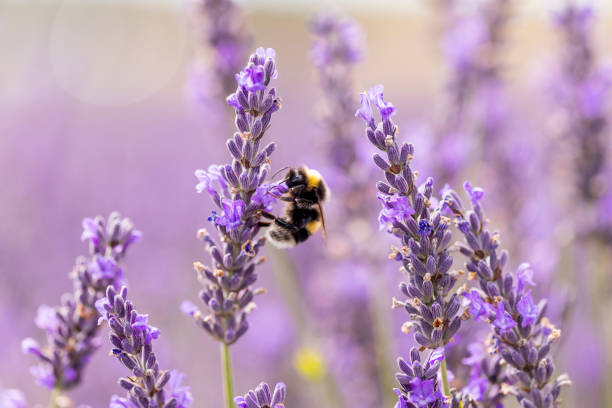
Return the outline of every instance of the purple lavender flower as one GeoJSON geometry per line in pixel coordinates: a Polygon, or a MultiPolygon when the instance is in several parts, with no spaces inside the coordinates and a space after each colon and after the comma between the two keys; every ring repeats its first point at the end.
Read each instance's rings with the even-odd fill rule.
{"type": "Polygon", "coordinates": [[[5,408],[27,408],[27,403],[24,394],[20,390],[14,389],[9,389],[1,392],[0,395],[0,407],[5,408]]]}
{"type": "Polygon", "coordinates": [[[438,385],[437,377],[440,366],[440,353],[433,351],[425,362],[422,362],[420,354],[416,348],[412,348],[410,354],[410,361],[409,363],[402,358],[398,358],[398,365],[401,371],[396,374],[396,378],[401,388],[394,390],[398,397],[398,403],[395,407],[402,408],[442,408],[444,399],[438,385]]]}
{"type": "Polygon", "coordinates": [[[555,83],[554,101],[566,119],[567,124],[562,130],[575,158],[574,163],[576,180],[574,184],[581,200],[580,221],[577,226],[579,235],[592,235],[603,238],[611,234],[612,224],[598,225],[597,220],[584,219],[585,208],[593,207],[597,209],[597,203],[611,187],[604,172],[607,166],[607,131],[608,121],[605,108],[612,82],[612,76],[598,65],[596,52],[593,48],[591,35],[594,13],[591,7],[568,5],[555,18],[563,43],[560,78],[555,83]]]}
{"type": "Polygon", "coordinates": [[[126,398],[115,396],[111,397],[110,408],[141,408],[150,407],[171,408],[186,408],[190,406],[193,400],[189,387],[181,385],[184,375],[176,371],[165,371],[160,369],[153,347],[152,342],[160,336],[160,330],[148,324],[148,316],[139,314],[127,298],[127,289],[124,285],[118,293],[113,286],[109,286],[106,291],[106,295],[96,302],[96,307],[103,311],[102,320],[107,321],[111,331],[110,336],[110,341],[113,346],[111,353],[130,371],[130,376],[118,379],[119,385],[127,391],[126,398]]]}
{"type": "Polygon", "coordinates": [[[127,218],[123,218],[117,213],[112,213],[105,222],[103,217],[87,218],[83,221],[83,229],[82,239],[89,242],[89,258],[78,257],[71,275],[74,286],[74,292],[63,295],[61,306],[52,307],[45,305],[40,306],[35,321],[36,325],[47,333],[47,343],[43,348],[32,338],[23,339],[22,346],[23,353],[35,355],[40,361],[39,365],[32,367],[31,371],[40,386],[61,391],[71,389],[80,383],[84,370],[92,355],[99,346],[97,321],[99,316],[95,306],[96,302],[103,297],[107,286],[118,287],[122,279],[122,270],[118,263],[123,257],[129,247],[140,239],[141,233],[134,229],[132,222],[127,218]]]}
{"type": "MultiPolygon", "coordinates": [[[[467,258],[466,269],[478,280],[479,292],[482,300],[496,305],[495,319],[490,319],[492,325],[491,352],[503,359],[510,368],[508,372],[509,384],[506,391],[514,394],[522,407],[527,408],[555,406],[560,403],[559,399],[562,386],[570,384],[569,378],[565,373],[553,380],[554,365],[549,355],[552,345],[560,336],[560,331],[554,328],[544,316],[547,301],[543,300],[535,306],[525,284],[532,284],[529,266],[524,264],[518,269],[516,278],[504,270],[508,257],[508,252],[499,250],[499,235],[487,230],[487,220],[479,200],[472,200],[471,210],[465,212],[457,194],[448,190],[444,197],[445,206],[453,212],[459,222],[469,222],[469,228],[460,230],[466,240],[458,249],[467,258]]],[[[466,188],[468,193],[474,189],[466,188]]]]}
{"type": "MultiPolygon", "coordinates": [[[[407,326],[414,328],[416,342],[424,348],[438,349],[449,343],[461,325],[459,296],[451,292],[457,280],[457,273],[450,271],[453,261],[448,249],[451,237],[449,226],[450,219],[442,215],[443,206],[434,207],[433,180],[428,178],[420,187],[415,184],[416,176],[410,166],[415,147],[408,143],[399,144],[396,139],[398,131],[391,118],[395,111],[393,105],[383,100],[382,86],[377,86],[368,93],[368,103],[376,107],[382,119],[381,124],[366,116],[366,134],[373,145],[386,154],[386,160],[378,155],[374,155],[374,161],[384,172],[385,180],[377,183],[379,198],[383,204],[383,214],[389,221],[391,233],[399,238],[400,249],[393,251],[389,258],[402,262],[401,269],[410,280],[399,285],[401,292],[408,298],[405,302],[394,300],[394,305],[404,307],[409,314],[410,322],[407,326]]],[[[408,395],[412,388],[411,379],[400,383],[404,389],[400,393],[400,406],[439,407],[443,402],[442,394],[438,392],[432,402],[408,395]]],[[[419,386],[437,390],[437,366],[420,379],[419,386]],[[426,380],[434,383],[421,383],[426,380]]],[[[418,353],[415,349],[411,361],[421,361],[418,353]]]]}
{"type": "MultiPolygon", "coordinates": [[[[213,89],[219,95],[229,95],[235,88],[235,73],[241,69],[243,62],[247,55],[251,41],[244,28],[244,17],[239,7],[231,0],[198,0],[197,19],[196,25],[197,33],[201,39],[203,48],[207,51],[213,52],[209,70],[212,74],[212,78],[207,81],[192,81],[195,86],[209,88],[207,89],[193,89],[198,94],[203,94],[207,97],[211,97],[209,89],[213,89]]],[[[194,72],[194,75],[201,75],[201,72],[194,72]]]]}
{"type": "Polygon", "coordinates": [[[479,342],[468,344],[469,357],[464,358],[462,362],[470,367],[470,376],[468,382],[462,390],[463,395],[469,400],[478,403],[476,406],[492,407],[501,407],[505,394],[505,389],[502,388],[504,384],[508,384],[510,380],[505,373],[505,362],[497,355],[491,356],[487,353],[483,344],[479,342]]]}
{"type": "Polygon", "coordinates": [[[330,13],[316,15],[310,22],[310,30],[313,38],[311,53],[313,62],[317,70],[321,89],[324,97],[320,102],[320,124],[328,135],[330,145],[328,150],[331,163],[345,174],[349,171],[357,157],[355,138],[354,139],[355,122],[353,118],[353,72],[357,63],[362,60],[364,52],[361,29],[355,21],[349,18],[330,13]]]}
{"type": "Polygon", "coordinates": [[[262,212],[268,210],[285,187],[282,183],[271,184],[265,181],[269,172],[269,157],[275,149],[274,143],[261,147],[260,142],[269,126],[272,114],[280,108],[280,101],[274,88],[268,88],[270,81],[277,76],[274,50],[259,48],[250,58],[247,67],[236,78],[239,87],[227,100],[235,109],[238,132],[226,142],[232,159],[231,164],[209,167],[208,171],[196,170],[199,182],[196,188],[198,192],[206,191],[221,212],[214,211],[209,219],[219,235],[218,242],[202,228],[197,236],[205,242],[212,261],[212,269],[199,262],[194,264],[200,280],[206,284],[200,295],[209,312],[204,314],[191,304],[184,304],[183,310],[216,339],[227,345],[233,344],[249,329],[246,316],[253,308],[253,296],[261,291],[254,291],[251,286],[256,282],[255,266],[263,261],[256,258],[259,250],[264,244],[265,238],[257,236],[260,228],[259,222],[262,212]]]}
{"type": "Polygon", "coordinates": [[[243,396],[238,396],[233,399],[238,408],[284,408],[284,404],[286,393],[286,388],[284,383],[277,383],[272,394],[268,385],[268,384],[262,382],[253,390],[249,390],[249,392],[243,396]]]}

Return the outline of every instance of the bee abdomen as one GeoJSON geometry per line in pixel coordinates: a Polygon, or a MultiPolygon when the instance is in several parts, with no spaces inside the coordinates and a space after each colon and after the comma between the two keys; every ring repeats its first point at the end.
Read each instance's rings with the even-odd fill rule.
{"type": "Polygon", "coordinates": [[[294,247],[297,243],[292,233],[286,229],[279,227],[273,227],[268,230],[266,234],[269,241],[275,246],[279,248],[287,248],[294,247]]]}

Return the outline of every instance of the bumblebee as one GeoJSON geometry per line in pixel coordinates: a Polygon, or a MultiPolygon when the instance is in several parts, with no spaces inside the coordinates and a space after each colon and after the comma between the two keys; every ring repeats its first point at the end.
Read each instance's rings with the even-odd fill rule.
{"type": "Polygon", "coordinates": [[[266,233],[267,239],[278,248],[286,248],[293,247],[297,244],[303,242],[320,229],[326,238],[325,223],[322,204],[329,196],[329,190],[320,173],[305,166],[294,169],[290,169],[285,178],[285,183],[289,189],[280,199],[286,202],[284,217],[278,217],[266,212],[262,213],[263,216],[274,221],[267,223],[260,223],[260,225],[269,227],[266,233]]]}

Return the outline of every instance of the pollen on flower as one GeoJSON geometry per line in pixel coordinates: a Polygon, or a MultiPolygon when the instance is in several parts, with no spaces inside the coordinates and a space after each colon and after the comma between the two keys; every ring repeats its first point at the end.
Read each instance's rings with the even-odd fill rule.
{"type": "Polygon", "coordinates": [[[200,273],[204,272],[205,268],[205,265],[202,263],[198,261],[195,261],[193,264],[194,269],[195,271],[200,273]]]}
{"type": "Polygon", "coordinates": [[[414,323],[409,321],[407,321],[403,323],[401,327],[401,332],[407,335],[408,334],[410,333],[414,325],[414,323]]]}
{"type": "Polygon", "coordinates": [[[386,146],[390,146],[393,145],[393,136],[389,135],[388,134],[385,138],[385,144],[386,146]]]}
{"type": "Polygon", "coordinates": [[[225,273],[224,271],[220,269],[216,269],[215,271],[214,269],[213,276],[214,276],[218,278],[222,277],[226,274],[225,273]]]}
{"type": "Polygon", "coordinates": [[[204,228],[199,228],[196,234],[197,239],[203,240],[202,239],[209,235],[206,229],[204,228]]]}
{"type": "Polygon", "coordinates": [[[255,265],[259,265],[265,263],[267,260],[268,259],[264,256],[261,257],[255,261],[255,265]]]}
{"type": "Polygon", "coordinates": [[[433,327],[436,328],[440,328],[444,326],[444,322],[441,318],[437,317],[434,321],[433,323],[433,327]]]}
{"type": "Polygon", "coordinates": [[[509,384],[504,382],[504,383],[501,384],[501,390],[502,394],[507,395],[513,393],[513,387],[509,384]]]}
{"type": "Polygon", "coordinates": [[[423,278],[424,282],[430,282],[431,280],[431,275],[430,273],[426,273],[423,278]]]}
{"type": "Polygon", "coordinates": [[[255,303],[253,302],[251,302],[244,308],[244,312],[248,314],[255,310],[257,307],[255,303]]]}
{"type": "Polygon", "coordinates": [[[396,299],[394,296],[392,299],[392,306],[391,306],[393,309],[403,307],[405,307],[405,303],[396,299]]]}
{"type": "Polygon", "coordinates": [[[558,340],[561,336],[561,330],[559,329],[553,329],[550,335],[549,334],[549,339],[550,341],[554,341],[558,340]]]}
{"type": "Polygon", "coordinates": [[[471,281],[472,280],[476,279],[477,278],[477,274],[474,272],[468,272],[467,279],[471,281]]]}
{"type": "Polygon", "coordinates": [[[418,307],[421,303],[420,299],[416,297],[414,297],[411,301],[411,305],[414,307],[418,307]]]}
{"type": "Polygon", "coordinates": [[[266,293],[266,289],[262,287],[255,289],[253,292],[254,295],[259,295],[264,294],[266,293]]]}

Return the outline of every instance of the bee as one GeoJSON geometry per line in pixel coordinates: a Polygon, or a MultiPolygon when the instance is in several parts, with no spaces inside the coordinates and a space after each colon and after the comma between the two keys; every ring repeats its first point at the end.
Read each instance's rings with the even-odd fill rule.
{"type": "Polygon", "coordinates": [[[325,220],[323,212],[322,203],[329,198],[329,190],[320,173],[305,166],[294,169],[290,168],[285,178],[285,182],[289,190],[280,199],[286,202],[284,217],[278,217],[266,212],[262,213],[264,217],[274,221],[267,223],[259,223],[263,226],[269,226],[266,235],[269,241],[278,248],[286,248],[293,247],[297,244],[303,242],[320,229],[322,230],[324,238],[326,238],[325,220]]]}

